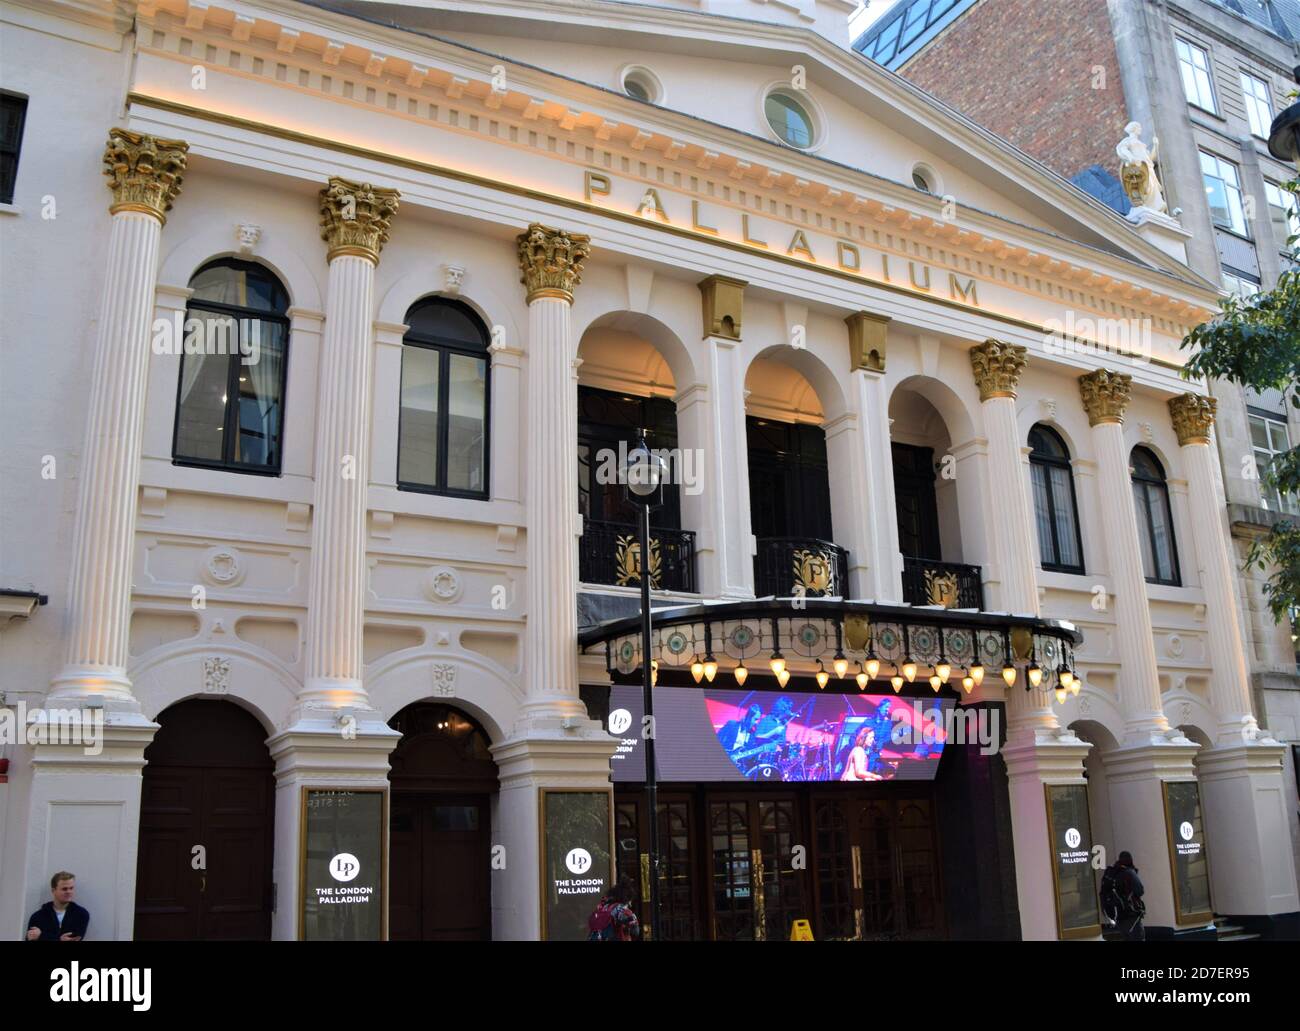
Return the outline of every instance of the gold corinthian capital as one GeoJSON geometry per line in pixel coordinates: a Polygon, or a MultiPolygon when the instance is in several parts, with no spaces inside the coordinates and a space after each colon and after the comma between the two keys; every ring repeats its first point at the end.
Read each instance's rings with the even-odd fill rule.
{"type": "Polygon", "coordinates": [[[365,257],[377,264],[382,247],[389,239],[390,222],[398,207],[400,195],[397,190],[372,186],[368,183],[359,183],[339,177],[331,177],[319,194],[322,237],[328,244],[327,261],[346,255],[365,257]]]}
{"type": "Polygon", "coordinates": [[[1014,398],[1020,375],[1026,363],[1027,348],[998,340],[991,339],[971,349],[970,358],[981,401],[1005,397],[1014,398]]]}
{"type": "Polygon", "coordinates": [[[159,138],[121,128],[111,128],[103,159],[104,173],[109,179],[108,185],[114,194],[110,212],[136,211],[151,214],[165,224],[165,215],[178,195],[187,165],[188,142],[159,138]]]}
{"type": "Polygon", "coordinates": [[[1122,424],[1125,412],[1131,399],[1131,375],[1119,373],[1105,369],[1098,369],[1079,378],[1082,403],[1089,417],[1090,426],[1112,423],[1122,424]]]}
{"type": "Polygon", "coordinates": [[[521,282],[527,286],[527,302],[546,297],[559,298],[572,304],[574,287],[580,283],[583,261],[590,255],[590,236],[574,234],[533,222],[525,232],[517,237],[518,253],[522,274],[521,282]]]}
{"type": "Polygon", "coordinates": [[[1186,393],[1168,401],[1172,422],[1180,445],[1197,444],[1208,444],[1210,430],[1215,418],[1217,403],[1216,398],[1190,393],[1186,393]]]}

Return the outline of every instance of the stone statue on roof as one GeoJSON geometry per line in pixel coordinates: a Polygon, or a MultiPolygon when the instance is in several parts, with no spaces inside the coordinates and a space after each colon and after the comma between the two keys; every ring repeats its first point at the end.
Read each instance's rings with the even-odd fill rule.
{"type": "Polygon", "coordinates": [[[1141,138],[1142,125],[1134,120],[1125,127],[1126,137],[1116,146],[1116,152],[1121,162],[1121,183],[1134,209],[1143,208],[1165,215],[1168,211],[1161,184],[1157,176],[1155,166],[1159,153],[1159,138],[1154,136],[1150,151],[1141,138]]]}

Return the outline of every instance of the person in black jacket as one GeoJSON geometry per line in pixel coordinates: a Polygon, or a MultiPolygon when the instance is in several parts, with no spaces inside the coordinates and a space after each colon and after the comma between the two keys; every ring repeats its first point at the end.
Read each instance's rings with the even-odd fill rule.
{"type": "Polygon", "coordinates": [[[1119,855],[1117,863],[1117,890],[1122,903],[1122,908],[1116,925],[1128,941],[1145,941],[1145,935],[1143,920],[1145,913],[1145,906],[1142,900],[1144,889],[1131,855],[1128,851],[1122,851],[1119,855]]]}
{"type": "Polygon", "coordinates": [[[87,910],[73,901],[75,893],[75,875],[67,871],[58,871],[51,879],[52,901],[46,903],[30,917],[26,940],[57,941],[79,941],[83,939],[88,928],[90,916],[87,910]]]}

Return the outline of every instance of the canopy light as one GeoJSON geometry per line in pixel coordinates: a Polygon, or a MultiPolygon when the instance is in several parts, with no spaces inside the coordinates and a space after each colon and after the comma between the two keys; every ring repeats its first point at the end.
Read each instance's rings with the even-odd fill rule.
{"type": "Polygon", "coordinates": [[[733,672],[737,685],[743,687],[748,677],[749,671],[741,662],[736,666],[733,672]]]}

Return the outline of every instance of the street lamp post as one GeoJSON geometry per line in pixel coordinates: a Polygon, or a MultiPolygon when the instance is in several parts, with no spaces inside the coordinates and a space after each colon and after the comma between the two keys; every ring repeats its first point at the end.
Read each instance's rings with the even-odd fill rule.
{"type": "Polygon", "coordinates": [[[659,867],[660,855],[657,804],[657,776],[655,754],[655,727],[653,711],[653,676],[651,654],[650,546],[649,531],[649,511],[660,502],[665,470],[663,461],[648,447],[642,430],[635,449],[629,454],[625,477],[629,497],[639,508],[638,526],[640,567],[643,710],[645,719],[642,727],[646,773],[646,799],[649,827],[649,876],[648,923],[653,941],[660,940],[659,911],[659,867]]]}

